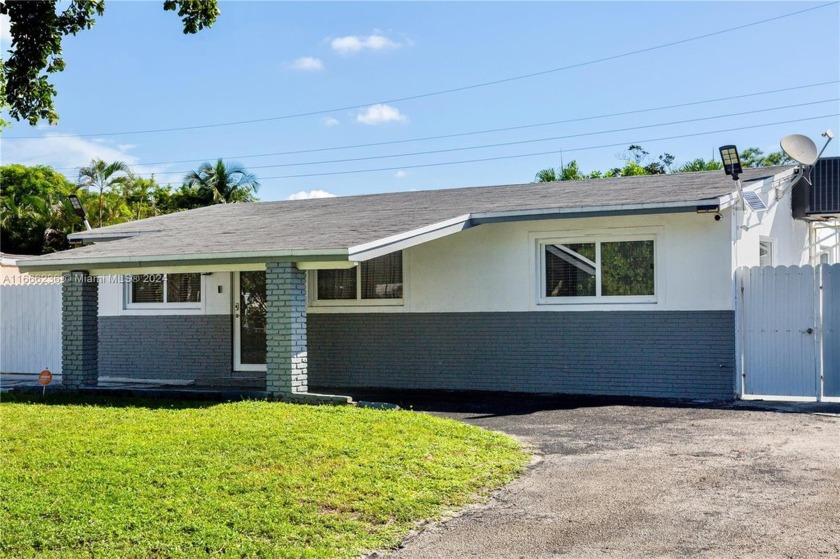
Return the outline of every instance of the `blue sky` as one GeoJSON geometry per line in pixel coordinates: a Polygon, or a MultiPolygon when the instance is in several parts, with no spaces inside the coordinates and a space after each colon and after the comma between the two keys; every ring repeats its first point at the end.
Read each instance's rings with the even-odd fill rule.
{"type": "MultiPolygon", "coordinates": [[[[66,71],[55,78],[60,125],[34,128],[18,122],[2,134],[2,163],[50,164],[74,179],[74,169],[94,157],[125,160],[139,173],[154,173],[159,182],[180,184],[182,175],[203,161],[221,157],[244,164],[261,179],[260,199],[278,200],[320,191],[337,195],[527,182],[542,168],[574,160],[585,170],[619,167],[625,146],[639,142],[653,155],[670,152],[680,161],[717,156],[717,146],[731,143],[774,151],[784,134],[805,133],[822,146],[821,133],[829,127],[840,135],[840,10],[838,4],[690,42],[505,83],[397,102],[380,102],[565,67],[699,36],[822,5],[802,2],[425,3],[221,2],[222,13],[214,27],[193,36],[182,35],[176,14],[162,11],[162,2],[107,1],[105,16],[90,30],[64,40],[66,71]],[[405,140],[577,119],[825,83],[833,83],[731,100],[514,130],[423,141],[405,140]],[[246,124],[160,133],[111,135],[106,133],[196,126],[320,111],[358,105],[362,108],[246,124]],[[402,143],[336,150],[326,148],[386,142],[402,143]],[[303,150],[323,151],[259,157],[246,156],[303,150]],[[401,154],[454,149],[460,150],[409,156],[401,154]],[[474,159],[487,161],[449,165],[437,164],[474,159]],[[513,142],[524,143],[474,149],[459,149],[513,142]],[[707,118],[759,110],[763,112],[718,118],[707,118]],[[390,170],[356,173],[350,171],[382,168],[390,170]],[[651,126],[695,119],[708,120],[651,126]],[[279,178],[326,173],[341,174],[279,178]]],[[[840,141],[834,141],[826,154],[840,154],[840,141]]],[[[0,41],[8,49],[7,29],[0,41]]]]}

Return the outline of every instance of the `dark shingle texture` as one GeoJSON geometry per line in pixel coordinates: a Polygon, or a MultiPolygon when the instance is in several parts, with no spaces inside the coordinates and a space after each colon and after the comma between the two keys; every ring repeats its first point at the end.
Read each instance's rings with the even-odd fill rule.
{"type": "MultiPolygon", "coordinates": [[[[345,249],[470,213],[547,209],[593,208],[611,206],[710,200],[730,194],[734,189],[733,181],[721,171],[568,182],[540,183],[379,194],[308,200],[219,205],[107,227],[96,231],[110,233],[143,232],[140,236],[96,244],[37,258],[44,261],[73,258],[82,263],[91,258],[126,258],[201,254],[211,257],[215,254],[244,253],[261,251],[345,249]]],[[[746,181],[769,177],[788,168],[746,169],[741,178],[746,181]]]]}

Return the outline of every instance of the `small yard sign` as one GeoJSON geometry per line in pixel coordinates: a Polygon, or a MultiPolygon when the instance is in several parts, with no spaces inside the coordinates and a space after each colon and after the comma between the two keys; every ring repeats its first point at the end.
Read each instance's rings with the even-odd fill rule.
{"type": "Polygon", "coordinates": [[[53,376],[49,369],[45,369],[40,372],[38,378],[39,382],[43,387],[43,391],[45,395],[46,386],[50,384],[52,380],[53,376]]]}
{"type": "Polygon", "coordinates": [[[52,380],[53,374],[47,369],[45,369],[40,372],[39,376],[39,380],[40,384],[46,386],[50,384],[52,380]]]}

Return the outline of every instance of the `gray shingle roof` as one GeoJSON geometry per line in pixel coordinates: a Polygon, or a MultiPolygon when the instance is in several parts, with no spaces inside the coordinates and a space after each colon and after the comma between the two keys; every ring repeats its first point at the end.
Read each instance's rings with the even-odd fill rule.
{"type": "MultiPolygon", "coordinates": [[[[142,233],[133,237],[105,242],[35,258],[39,262],[70,260],[81,264],[92,259],[126,259],[184,255],[224,255],[283,250],[310,251],[340,250],[399,234],[466,214],[555,209],[562,210],[646,204],[675,204],[705,200],[715,204],[717,198],[731,194],[734,189],[734,182],[721,171],[568,182],[542,183],[405,192],[307,200],[218,205],[98,229],[93,233],[116,235],[130,233],[142,233]]],[[[790,167],[747,169],[741,179],[747,181],[773,176],[790,167]]]]}

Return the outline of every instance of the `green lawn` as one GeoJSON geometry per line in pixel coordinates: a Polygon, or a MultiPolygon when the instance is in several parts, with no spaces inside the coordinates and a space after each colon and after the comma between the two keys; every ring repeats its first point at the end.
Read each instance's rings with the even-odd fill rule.
{"type": "Polygon", "coordinates": [[[212,405],[48,397],[49,405],[6,396],[0,407],[0,557],[193,557],[198,555],[248,557],[356,557],[366,551],[394,546],[420,519],[433,518],[472,501],[511,480],[527,463],[527,455],[510,438],[459,423],[409,411],[382,411],[344,407],[317,407],[261,402],[247,402],[212,405]]]}

